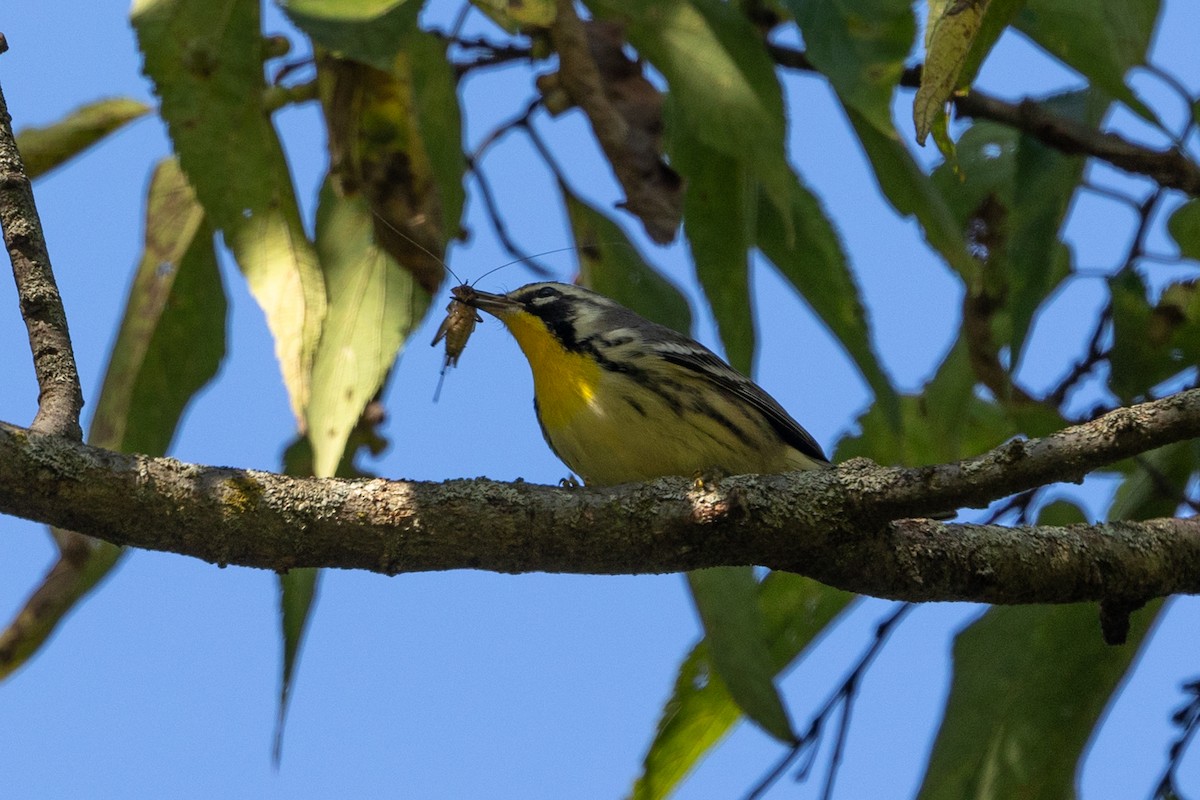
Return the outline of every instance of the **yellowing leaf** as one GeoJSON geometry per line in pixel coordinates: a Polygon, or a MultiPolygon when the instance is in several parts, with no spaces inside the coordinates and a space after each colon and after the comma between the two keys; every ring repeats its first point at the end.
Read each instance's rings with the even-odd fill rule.
{"type": "Polygon", "coordinates": [[[82,106],[50,126],[25,128],[17,135],[17,143],[29,177],[36,178],[78,154],[107,135],[144,115],[150,110],[144,103],[128,98],[109,98],[82,106]]]}
{"type": "Polygon", "coordinates": [[[957,87],[959,74],[981,25],[989,0],[953,0],[950,4],[930,3],[926,42],[927,52],[920,85],[914,100],[913,113],[918,143],[923,145],[937,118],[944,115],[945,105],[957,87]]]}
{"type": "Polygon", "coordinates": [[[326,305],[324,286],[312,247],[305,234],[280,143],[261,100],[264,91],[259,6],[255,0],[216,0],[199,4],[178,0],[137,0],[132,18],[144,56],[144,72],[152,78],[181,164],[214,226],[220,228],[268,322],[293,412],[302,427],[309,395],[312,362],[326,305]]]}
{"type": "Polygon", "coordinates": [[[313,447],[313,473],[319,477],[333,476],[342,459],[348,438],[368,402],[377,394],[405,339],[429,306],[429,295],[418,287],[414,277],[373,244],[371,212],[362,198],[340,198],[327,183],[321,194],[317,223],[317,246],[328,289],[330,306],[313,366],[313,394],[308,410],[308,435],[313,447]]]}

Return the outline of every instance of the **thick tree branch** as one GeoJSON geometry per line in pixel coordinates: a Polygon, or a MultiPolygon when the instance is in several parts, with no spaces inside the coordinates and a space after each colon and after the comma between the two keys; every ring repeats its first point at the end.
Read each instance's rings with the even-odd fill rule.
{"type": "MultiPolygon", "coordinates": [[[[953,98],[955,110],[962,116],[991,120],[1015,128],[1062,152],[1099,158],[1124,171],[1148,176],[1162,186],[1180,190],[1192,196],[1200,196],[1200,167],[1179,150],[1156,150],[1135,144],[1115,134],[1101,132],[1081,123],[1050,112],[1037,100],[1025,99],[1017,103],[1008,102],[976,90],[953,98]]],[[[775,62],[781,66],[804,71],[818,71],[803,51],[768,43],[768,51],[775,62]]],[[[901,86],[916,88],[920,86],[921,67],[907,69],[900,81],[901,86]]]]}
{"type": "MultiPolygon", "coordinates": [[[[5,99],[0,88],[0,224],[13,268],[21,312],[27,327],[39,389],[39,406],[31,430],[83,439],[79,419],[83,398],[63,305],[52,270],[30,183],[17,147],[5,99]]],[[[8,48],[0,36],[0,53],[8,48]]]]}
{"type": "Polygon", "coordinates": [[[773,476],[742,476],[700,490],[681,478],[607,489],[580,490],[479,480],[442,483],[300,479],[261,472],[185,464],[171,459],[119,454],[0,423],[0,512],[56,524],[120,544],[192,555],[212,562],[278,569],[312,566],[366,569],[385,573],[470,568],[508,572],[649,573],[748,563],[799,572],[836,586],[879,596],[915,600],[974,600],[997,603],[1062,602],[1200,592],[1200,521],[1186,518],[1048,529],[944,524],[906,518],[953,506],[976,505],[1052,481],[1078,480],[1089,471],[1146,450],[1200,435],[1200,389],[1113,412],[1042,439],[1010,442],[978,457],[942,466],[915,469],[881,468],[859,458],[832,470],[773,476]]]}

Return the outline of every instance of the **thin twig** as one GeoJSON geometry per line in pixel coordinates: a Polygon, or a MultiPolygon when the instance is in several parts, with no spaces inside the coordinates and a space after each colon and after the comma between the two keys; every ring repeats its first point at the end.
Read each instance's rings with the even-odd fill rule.
{"type": "Polygon", "coordinates": [[[1183,796],[1177,784],[1177,772],[1183,756],[1196,733],[1200,728],[1200,680],[1194,680],[1184,685],[1183,690],[1193,696],[1172,715],[1172,722],[1182,730],[1178,737],[1169,747],[1167,765],[1153,795],[1153,800],[1180,800],[1183,796]]]}
{"type": "MultiPolygon", "coordinates": [[[[83,398],[64,307],[53,273],[30,182],[17,147],[6,102],[0,88],[0,224],[12,264],[21,314],[26,324],[39,391],[38,411],[30,427],[34,431],[66,436],[77,441],[83,440],[79,421],[83,398]]],[[[0,53],[7,48],[7,43],[0,37],[0,53]]]]}
{"type": "Polygon", "coordinates": [[[842,682],[830,695],[811,721],[807,730],[771,770],[746,796],[746,800],[758,800],[802,756],[807,754],[808,760],[797,773],[797,780],[805,780],[810,773],[826,722],[840,706],[842,710],[834,751],[822,795],[827,800],[831,797],[837,769],[841,762],[849,730],[850,715],[863,676],[898,624],[916,605],[904,602],[877,626],[874,640],[842,682]]]}
{"type": "MultiPolygon", "coordinates": [[[[1103,160],[1124,171],[1149,176],[1161,186],[1180,190],[1192,196],[1200,196],[1200,167],[1178,149],[1156,150],[1135,144],[1116,134],[1098,131],[1084,124],[1049,111],[1041,102],[1028,98],[1016,103],[1005,101],[977,90],[953,97],[954,108],[962,116],[985,119],[1001,123],[1030,135],[1049,146],[1069,154],[1083,154],[1103,160]]],[[[817,71],[803,51],[772,44],[767,49],[777,64],[784,67],[806,71],[817,71]]],[[[898,84],[908,88],[917,88],[920,84],[921,70],[919,66],[905,70],[898,84]]]]}

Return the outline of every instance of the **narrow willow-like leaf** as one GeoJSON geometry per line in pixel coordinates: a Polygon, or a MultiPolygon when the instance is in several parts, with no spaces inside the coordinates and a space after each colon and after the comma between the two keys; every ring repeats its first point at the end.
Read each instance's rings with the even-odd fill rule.
{"type": "Polygon", "coordinates": [[[768,733],[784,743],[793,743],[796,737],[786,710],[774,682],[776,672],[768,646],[765,621],[758,600],[758,584],[750,567],[719,567],[689,572],[687,578],[691,592],[704,627],[709,656],[714,673],[718,675],[743,713],[768,733]]]}
{"type": "Polygon", "coordinates": [[[905,61],[912,49],[917,30],[911,4],[905,0],[787,0],[785,4],[793,13],[801,30],[809,59],[829,80],[844,104],[855,110],[861,119],[887,136],[892,131],[891,98],[903,72],[905,61]]]}
{"type": "Polygon", "coordinates": [[[313,604],[316,598],[321,570],[314,568],[292,569],[279,576],[281,627],[283,642],[283,662],[281,684],[273,749],[273,758],[277,768],[281,760],[284,730],[296,665],[313,604]]]}
{"type": "MultiPolygon", "coordinates": [[[[187,403],[216,373],[224,353],[226,304],[212,243],[212,233],[191,190],[174,160],[160,162],[151,180],[147,196],[145,242],[89,431],[89,443],[107,449],[161,456],[166,453],[187,403]]],[[[85,565],[73,574],[71,586],[54,591],[53,604],[27,608],[0,637],[0,648],[7,656],[0,664],[0,678],[8,676],[34,654],[70,609],[110,571],[125,550],[104,542],[94,542],[85,565]]]]}
{"type": "Polygon", "coordinates": [[[144,71],[153,81],[181,164],[213,225],[221,229],[255,298],[265,313],[293,411],[302,426],[309,397],[312,362],[326,305],[323,283],[312,246],[305,236],[282,148],[261,100],[264,91],[259,5],[255,0],[217,0],[197,4],[184,0],[137,0],[133,10],[133,22],[144,57],[144,71]]]}
{"type": "Polygon", "coordinates": [[[923,145],[937,118],[944,117],[946,104],[959,85],[959,77],[975,38],[980,31],[989,0],[955,0],[930,5],[926,39],[926,56],[921,75],[921,82],[913,102],[913,114],[918,142],[923,145]]]}
{"type": "Polygon", "coordinates": [[[1159,0],[1095,0],[1083,3],[1072,3],[1059,0],[1027,0],[1023,9],[1016,17],[1016,27],[1038,44],[1089,79],[1093,85],[1124,103],[1148,121],[1156,122],[1154,114],[1125,84],[1125,75],[1132,68],[1146,63],[1147,52],[1157,22],[1160,6],[1159,0]]]}
{"type": "Polygon", "coordinates": [[[463,179],[466,168],[462,144],[462,122],[454,70],[447,57],[445,44],[434,35],[414,30],[404,39],[412,74],[414,117],[436,186],[441,214],[440,224],[444,242],[457,237],[465,202],[463,179]]]}
{"type": "Polygon", "coordinates": [[[368,402],[375,396],[396,359],[403,341],[419,322],[429,304],[429,296],[416,285],[415,279],[374,244],[372,215],[364,199],[339,197],[327,181],[321,193],[317,217],[316,244],[328,290],[329,310],[314,363],[312,399],[308,409],[308,435],[313,447],[313,472],[318,477],[331,477],[342,460],[348,438],[368,402]]]}
{"type": "Polygon", "coordinates": [[[1107,645],[1100,634],[1096,604],[995,607],[959,634],[954,645],[954,675],[948,703],[919,796],[920,800],[967,800],[1021,797],[1030,800],[1061,800],[1075,796],[1074,780],[1081,756],[1105,707],[1117,690],[1162,605],[1159,600],[1133,615],[1128,642],[1120,646],[1107,645]]]}
{"type": "Polygon", "coordinates": [[[62,119],[48,126],[24,128],[17,136],[17,142],[28,176],[32,179],[42,175],[82,152],[108,135],[149,112],[149,106],[129,98],[110,98],[91,103],[74,110],[62,119]]]}
{"type": "Polygon", "coordinates": [[[684,231],[690,246],[698,278],[713,311],[728,363],[746,375],[752,375],[755,338],[749,283],[749,249],[754,243],[758,192],[756,183],[741,161],[711,149],[698,140],[681,136],[677,143],[675,164],[688,181],[684,202],[684,231]]]}
{"type": "MultiPolygon", "coordinates": [[[[1075,778],[1088,741],[1117,692],[1164,604],[1159,599],[1133,614],[1127,641],[1120,646],[1107,645],[1100,634],[1097,605],[995,607],[957,636],[954,652],[954,677],[947,708],[926,773],[919,800],[965,800],[1006,797],[1058,800],[1075,796],[1075,778]]],[[[1198,465],[1196,443],[1183,441],[1142,455],[1155,475],[1137,465],[1119,489],[1108,519],[1145,519],[1174,514],[1184,489],[1198,465]],[[1162,491],[1163,480],[1179,492],[1162,491]]],[[[1048,505],[1038,523],[1051,524],[1053,513],[1068,513],[1048,505]]]]}
{"type": "MultiPolygon", "coordinates": [[[[1082,157],[1067,155],[1029,135],[1021,135],[1017,148],[1013,201],[1008,220],[1008,242],[1005,255],[1011,335],[1010,342],[1014,372],[1037,311],[1069,271],[1069,251],[1060,243],[1059,234],[1071,200],[1082,178],[1086,160],[1082,157]]],[[[1108,105],[1108,100],[1095,93],[1073,92],[1042,101],[1046,108],[1064,117],[1087,123],[1097,123],[1108,105]]]]}
{"type": "Polygon", "coordinates": [[[978,267],[967,250],[963,234],[945,200],[907,150],[893,128],[882,130],[861,115],[852,107],[846,106],[847,114],[870,161],[881,191],[899,214],[914,216],[921,225],[927,241],[970,286],[978,267]]]}
{"type": "Polygon", "coordinates": [[[691,315],[686,297],[645,261],[636,247],[617,224],[599,211],[576,197],[567,187],[560,184],[580,263],[580,278],[583,285],[615,300],[645,317],[686,335],[690,335],[691,315]]]}
{"type": "MultiPolygon", "coordinates": [[[[632,791],[632,800],[658,800],[669,795],[698,763],[732,728],[741,717],[741,711],[721,678],[713,671],[707,641],[701,640],[682,662],[672,696],[664,707],[655,737],[644,759],[643,771],[632,791]]],[[[772,572],[759,584],[758,599],[764,623],[765,636],[775,674],[781,673],[805,654],[821,634],[850,604],[854,596],[792,573],[772,572]]]]}
{"type": "Polygon", "coordinates": [[[857,284],[849,269],[841,243],[820,202],[793,173],[791,195],[790,226],[783,224],[771,203],[760,201],[757,219],[757,244],[763,253],[814,310],[850,356],[875,394],[893,428],[898,432],[901,424],[899,398],[878,361],[872,344],[870,327],[857,284]],[[786,236],[788,226],[795,232],[795,246],[788,246],[786,236]]]}

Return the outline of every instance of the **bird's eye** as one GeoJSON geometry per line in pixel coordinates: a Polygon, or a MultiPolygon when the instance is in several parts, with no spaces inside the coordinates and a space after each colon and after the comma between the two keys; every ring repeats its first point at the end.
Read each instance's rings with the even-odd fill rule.
{"type": "Polygon", "coordinates": [[[536,298],[546,298],[558,296],[559,292],[554,287],[546,286],[537,291],[534,296],[536,298]]]}

